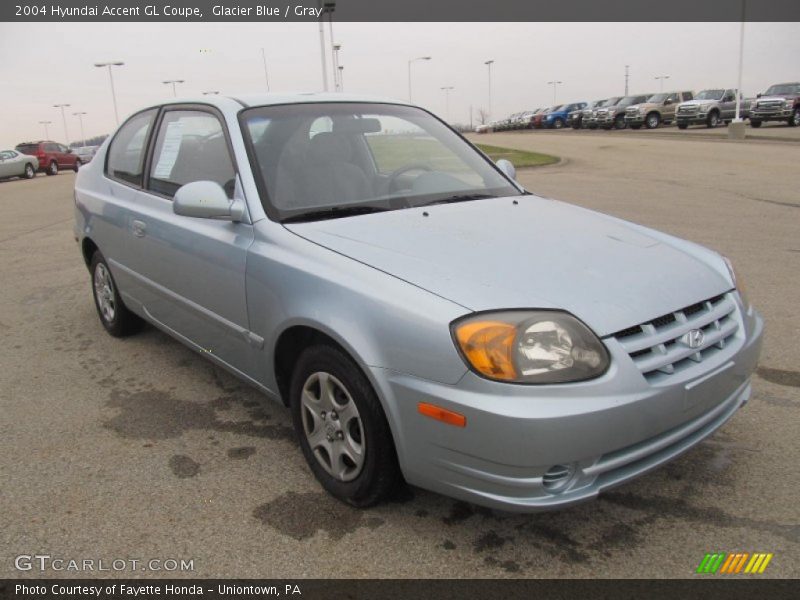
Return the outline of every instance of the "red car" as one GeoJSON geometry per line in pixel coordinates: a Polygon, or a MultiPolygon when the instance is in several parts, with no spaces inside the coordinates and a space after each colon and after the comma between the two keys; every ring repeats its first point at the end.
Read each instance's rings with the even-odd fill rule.
{"type": "Polygon", "coordinates": [[[28,142],[17,145],[15,150],[20,153],[37,157],[39,162],[39,166],[38,170],[44,172],[48,175],[54,175],[58,174],[59,170],[67,168],[72,169],[77,172],[82,164],[81,159],[69,148],[65,145],[50,141],[40,141],[36,142],[28,142]]]}

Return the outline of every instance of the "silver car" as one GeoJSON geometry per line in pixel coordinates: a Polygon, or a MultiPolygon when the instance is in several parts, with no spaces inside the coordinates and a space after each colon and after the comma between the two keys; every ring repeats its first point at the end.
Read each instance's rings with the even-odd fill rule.
{"type": "Polygon", "coordinates": [[[704,247],[615,218],[526,192],[514,179],[514,166],[502,160],[496,165],[431,113],[406,103],[337,94],[303,94],[200,98],[145,108],[128,118],[76,177],[75,235],[91,277],[93,298],[103,327],[114,337],[131,334],[147,321],[289,407],[308,466],[329,493],[355,506],[368,506],[388,497],[401,481],[475,503],[516,512],[549,509],[582,501],[667,462],[709,436],[748,401],[762,338],[763,321],[747,300],[727,259],[704,247]]]}
{"type": "Polygon", "coordinates": [[[38,169],[39,165],[38,159],[34,156],[30,156],[13,150],[0,150],[0,179],[15,177],[30,179],[34,178],[38,169]]]}

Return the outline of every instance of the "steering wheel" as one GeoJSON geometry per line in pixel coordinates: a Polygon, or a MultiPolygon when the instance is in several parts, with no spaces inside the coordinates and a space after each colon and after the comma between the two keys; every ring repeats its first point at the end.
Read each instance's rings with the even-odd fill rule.
{"type": "Polygon", "coordinates": [[[388,177],[387,189],[390,194],[398,191],[396,188],[397,179],[402,175],[408,172],[417,170],[429,172],[432,170],[430,166],[419,163],[413,163],[399,168],[392,172],[388,177]]]}

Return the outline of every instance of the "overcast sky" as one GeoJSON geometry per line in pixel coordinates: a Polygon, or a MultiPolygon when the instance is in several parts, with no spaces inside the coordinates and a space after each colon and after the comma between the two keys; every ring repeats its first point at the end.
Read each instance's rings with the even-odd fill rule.
{"type": "MultiPolygon", "coordinates": [[[[577,23],[334,23],[334,37],[343,46],[340,54],[345,90],[408,99],[407,67],[409,58],[430,54],[432,60],[413,64],[413,100],[445,117],[445,86],[451,86],[449,120],[469,123],[469,110],[488,107],[487,60],[492,58],[492,117],[553,104],[553,88],[546,83],[553,79],[564,81],[558,88],[558,101],[591,100],[624,92],[624,65],[630,64],[630,93],[660,91],[656,75],[670,75],[663,89],[701,89],[705,87],[735,87],[737,77],[739,24],[651,23],[627,24],[577,23]]],[[[133,24],[0,23],[0,150],[26,140],[44,138],[43,120],[50,120],[50,139],[66,141],[60,111],[51,105],[68,102],[67,124],[70,142],[80,139],[78,119],[70,113],[83,110],[86,136],[109,133],[115,125],[107,70],[92,67],[94,62],[112,60],[126,61],[114,73],[120,117],[172,95],[171,87],[161,84],[164,79],[185,79],[178,95],[194,95],[210,89],[232,94],[265,90],[261,48],[265,48],[272,91],[314,91],[322,88],[318,29],[316,23],[188,23],[133,24]]],[[[800,23],[746,24],[743,91],[752,96],[773,83],[800,80],[800,23]]]]}

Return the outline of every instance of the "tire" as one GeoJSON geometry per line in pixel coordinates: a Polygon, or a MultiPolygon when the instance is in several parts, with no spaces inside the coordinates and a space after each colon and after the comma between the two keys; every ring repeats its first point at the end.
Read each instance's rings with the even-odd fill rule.
{"type": "Polygon", "coordinates": [[[642,125],[643,124],[630,124],[630,128],[636,130],[637,130],[641,129],[642,125]]]}
{"type": "Polygon", "coordinates": [[[82,165],[82,163],[80,160],[76,160],[75,164],[73,168],[74,172],[77,173],[82,165]]]}
{"type": "Polygon", "coordinates": [[[679,129],[684,130],[688,128],[688,124],[684,123],[678,123],[677,126],[679,129]]]}
{"type": "Polygon", "coordinates": [[[402,480],[390,429],[381,405],[371,385],[355,362],[338,348],[324,344],[310,347],[300,355],[293,373],[290,390],[290,402],[292,417],[302,451],[310,468],[323,487],[334,497],[350,505],[361,508],[372,506],[387,498],[402,480]]]}
{"type": "Polygon", "coordinates": [[[125,337],[137,332],[142,328],[143,322],[138,316],[128,310],[120,298],[119,292],[110,270],[104,258],[100,252],[96,251],[92,257],[90,265],[92,293],[100,321],[108,333],[115,337],[125,337]]]}
{"type": "Polygon", "coordinates": [[[788,121],[788,125],[792,127],[800,126],[800,107],[796,107],[793,112],[792,116],[788,121]]]}
{"type": "Polygon", "coordinates": [[[645,125],[647,129],[655,129],[659,127],[661,123],[661,119],[660,115],[656,112],[651,112],[646,116],[645,121],[645,125]]]}
{"type": "Polygon", "coordinates": [[[59,169],[58,165],[56,161],[52,160],[49,164],[46,172],[48,176],[54,176],[58,174],[59,170],[59,169]]]}
{"type": "Polygon", "coordinates": [[[625,120],[624,115],[617,115],[614,120],[613,127],[618,130],[626,129],[627,123],[625,120]]]}
{"type": "Polygon", "coordinates": [[[559,118],[556,118],[553,123],[553,128],[556,129],[560,129],[564,127],[564,123],[563,119],[559,118]]]}
{"type": "Polygon", "coordinates": [[[759,128],[762,124],[762,122],[757,120],[752,120],[751,118],[750,123],[751,127],[755,128],[759,128]]]}
{"type": "Polygon", "coordinates": [[[577,130],[581,129],[581,122],[579,121],[573,121],[571,125],[572,129],[577,130]]]}
{"type": "Polygon", "coordinates": [[[31,179],[35,177],[36,175],[36,170],[30,163],[26,163],[24,172],[23,177],[26,179],[31,179]]]}
{"type": "Polygon", "coordinates": [[[707,128],[716,128],[720,121],[719,117],[719,113],[715,111],[711,111],[707,117],[706,124],[707,128]]]}

